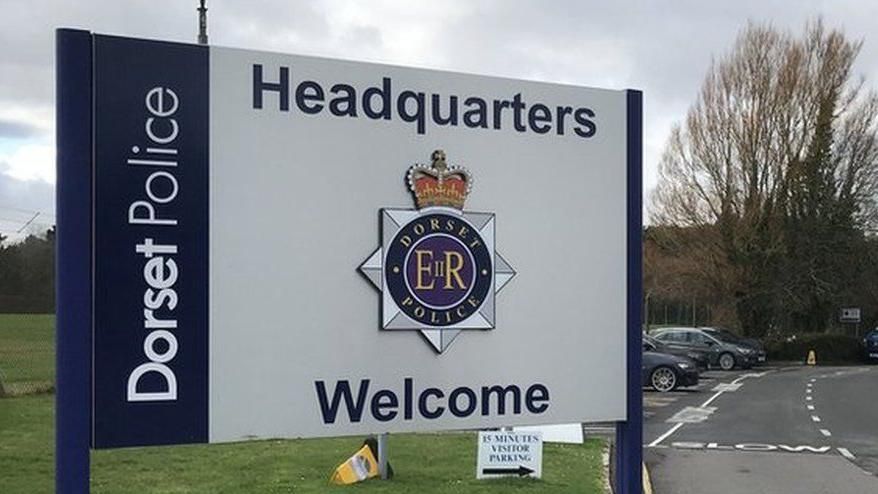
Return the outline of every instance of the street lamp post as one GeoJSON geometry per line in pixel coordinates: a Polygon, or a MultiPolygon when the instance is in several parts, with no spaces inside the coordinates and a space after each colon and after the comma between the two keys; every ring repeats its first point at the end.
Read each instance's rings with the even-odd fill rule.
{"type": "Polygon", "coordinates": [[[198,44],[204,45],[208,45],[207,26],[207,13],[206,0],[200,0],[200,5],[197,10],[199,14],[199,25],[198,44]]]}

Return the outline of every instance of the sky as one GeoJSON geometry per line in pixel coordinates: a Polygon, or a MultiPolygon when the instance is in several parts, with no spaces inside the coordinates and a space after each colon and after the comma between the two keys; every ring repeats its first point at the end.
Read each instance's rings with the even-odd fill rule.
{"type": "MultiPolygon", "coordinates": [[[[711,60],[729,50],[740,31],[750,22],[770,23],[779,29],[800,32],[807,21],[821,16],[829,27],[842,28],[850,38],[865,41],[855,69],[870,88],[878,88],[878,2],[871,0],[748,0],[726,1],[682,0],[622,1],[560,0],[556,1],[494,0],[393,1],[301,0],[208,0],[210,44],[417,67],[616,89],[634,88],[644,90],[644,192],[646,199],[656,184],[660,156],[673,125],[683,120],[697,93],[711,60]]],[[[14,238],[44,229],[54,222],[54,28],[75,27],[102,33],[187,42],[196,40],[198,0],[0,0],[0,217],[0,232],[14,238]]]]}

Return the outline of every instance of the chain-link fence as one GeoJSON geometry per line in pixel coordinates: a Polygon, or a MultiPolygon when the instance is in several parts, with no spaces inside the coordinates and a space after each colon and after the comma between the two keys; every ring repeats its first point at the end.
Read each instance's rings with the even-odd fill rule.
{"type": "Polygon", "coordinates": [[[55,390],[55,314],[0,314],[0,398],[51,392],[55,390]]]}

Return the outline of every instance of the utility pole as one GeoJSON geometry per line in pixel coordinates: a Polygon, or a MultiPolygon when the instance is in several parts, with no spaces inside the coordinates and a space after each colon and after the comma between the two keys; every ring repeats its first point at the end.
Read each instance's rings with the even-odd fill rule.
{"type": "Polygon", "coordinates": [[[207,13],[206,0],[200,0],[200,6],[197,10],[199,14],[199,25],[198,44],[204,45],[208,45],[207,26],[207,13]]]}

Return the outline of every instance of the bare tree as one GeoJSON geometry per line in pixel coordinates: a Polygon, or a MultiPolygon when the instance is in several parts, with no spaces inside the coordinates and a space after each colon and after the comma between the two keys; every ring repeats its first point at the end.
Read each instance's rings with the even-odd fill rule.
{"type": "Polygon", "coordinates": [[[859,231],[877,220],[875,198],[878,187],[878,96],[864,89],[864,80],[853,80],[851,70],[862,43],[848,40],[840,30],[827,30],[820,20],[808,24],[801,38],[766,25],[748,24],[729,53],[711,64],[698,97],[683,123],[674,128],[660,163],[659,184],[653,195],[650,214],[653,225],[672,225],[694,231],[698,234],[674,235],[680,229],[666,229],[665,243],[685,252],[703,274],[703,282],[736,307],[741,325],[749,332],[761,332],[778,323],[779,306],[814,304],[799,297],[803,286],[821,286],[808,297],[834,289],[815,254],[827,245],[814,246],[803,256],[814,268],[808,277],[788,277],[790,255],[800,247],[795,243],[804,227],[820,224],[810,232],[830,241],[840,228],[859,231]]]}

